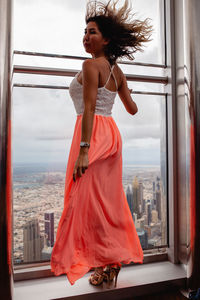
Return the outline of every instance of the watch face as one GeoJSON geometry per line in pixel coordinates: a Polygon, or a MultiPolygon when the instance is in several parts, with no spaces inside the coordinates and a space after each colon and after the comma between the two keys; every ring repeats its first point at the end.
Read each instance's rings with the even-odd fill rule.
{"type": "Polygon", "coordinates": [[[87,146],[89,147],[90,146],[89,143],[85,142],[81,142],[80,145],[81,147],[84,146],[82,147],[87,146]]]}

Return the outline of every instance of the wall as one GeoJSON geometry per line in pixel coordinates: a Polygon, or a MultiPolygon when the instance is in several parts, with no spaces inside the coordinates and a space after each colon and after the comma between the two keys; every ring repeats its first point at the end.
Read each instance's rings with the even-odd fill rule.
{"type": "Polygon", "coordinates": [[[174,36],[175,86],[176,84],[175,92],[176,128],[176,138],[177,178],[177,201],[178,261],[187,265],[188,288],[192,289],[196,289],[200,287],[200,201],[200,186],[199,182],[200,174],[200,166],[198,160],[200,152],[200,96],[200,37],[199,33],[200,23],[200,0],[177,0],[173,2],[174,25],[173,32],[174,36]]]}

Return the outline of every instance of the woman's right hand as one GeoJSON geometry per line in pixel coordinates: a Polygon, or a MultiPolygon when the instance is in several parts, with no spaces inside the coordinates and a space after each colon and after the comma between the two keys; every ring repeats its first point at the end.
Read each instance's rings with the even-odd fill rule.
{"type": "Polygon", "coordinates": [[[74,183],[77,177],[78,175],[78,177],[82,177],[82,173],[83,174],[86,172],[84,171],[88,169],[89,162],[88,157],[88,151],[82,148],[81,147],[79,155],[75,163],[74,169],[73,172],[73,179],[74,183]]]}

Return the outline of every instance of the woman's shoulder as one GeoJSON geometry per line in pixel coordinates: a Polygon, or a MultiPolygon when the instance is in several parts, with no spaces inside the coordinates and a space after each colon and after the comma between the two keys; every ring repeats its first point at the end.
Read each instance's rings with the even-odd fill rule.
{"type": "Polygon", "coordinates": [[[106,63],[108,66],[108,61],[105,60],[107,59],[100,57],[97,58],[91,58],[85,59],[82,65],[82,71],[84,71],[85,69],[85,71],[89,70],[90,71],[95,70],[95,72],[100,72],[98,73],[102,72],[102,67],[104,71],[105,69],[106,63]]]}
{"type": "Polygon", "coordinates": [[[98,66],[100,63],[99,58],[87,58],[89,59],[85,59],[82,65],[82,67],[89,66],[98,66]]]}
{"type": "MultiPolygon", "coordinates": [[[[106,59],[102,57],[97,57],[99,58],[91,58],[85,59],[82,66],[84,67],[85,66],[89,66],[100,67],[104,64],[107,65],[105,64],[110,64],[111,67],[111,64],[106,59]]],[[[121,69],[117,63],[114,64],[114,65],[118,71],[118,72],[123,73],[121,69]]]]}
{"type": "Polygon", "coordinates": [[[92,59],[88,58],[90,59],[85,59],[83,63],[82,64],[82,70],[83,74],[85,73],[93,75],[98,75],[98,71],[96,63],[94,59],[92,59]]]}
{"type": "Polygon", "coordinates": [[[105,65],[109,64],[108,60],[103,57],[99,57],[97,58],[89,58],[85,60],[84,59],[83,65],[89,65],[97,67],[100,67],[105,64],[105,65]]]}
{"type": "Polygon", "coordinates": [[[89,59],[85,59],[82,64],[82,68],[95,66],[95,62],[94,59],[93,59],[87,58],[89,59]]]}

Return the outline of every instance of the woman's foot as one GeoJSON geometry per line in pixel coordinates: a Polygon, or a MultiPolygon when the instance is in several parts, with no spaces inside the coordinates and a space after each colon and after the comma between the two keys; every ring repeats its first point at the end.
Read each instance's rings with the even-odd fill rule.
{"type": "Polygon", "coordinates": [[[117,278],[120,270],[121,268],[121,266],[117,265],[108,265],[104,270],[104,281],[106,281],[110,286],[110,282],[115,278],[115,288],[117,283],[117,278]]]}
{"type": "Polygon", "coordinates": [[[90,275],[89,281],[91,284],[96,286],[102,284],[104,279],[104,272],[103,267],[98,267],[94,269],[96,270],[95,271],[94,273],[90,275]]]}

